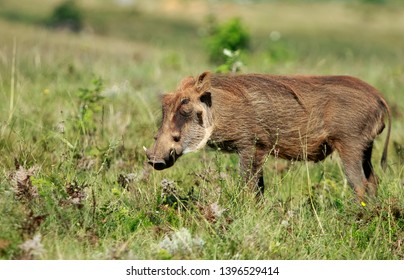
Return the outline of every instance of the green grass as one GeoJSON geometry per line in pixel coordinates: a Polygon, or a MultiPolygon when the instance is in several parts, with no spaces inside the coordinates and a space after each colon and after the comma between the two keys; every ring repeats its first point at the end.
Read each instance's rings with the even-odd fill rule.
{"type": "Polygon", "coordinates": [[[404,87],[404,41],[402,37],[404,6],[397,4],[368,5],[313,1],[303,4],[258,3],[245,6],[227,2],[223,4],[194,1],[175,7],[140,5],[126,8],[113,5],[111,1],[80,1],[85,14],[84,31],[78,35],[46,28],[43,24],[57,2],[35,0],[34,5],[3,0],[0,23],[0,259],[328,259],[404,259],[404,176],[403,171],[404,122],[402,91],[404,87]],[[323,74],[347,74],[359,77],[380,89],[392,107],[393,119],[388,169],[384,174],[378,164],[386,133],[378,137],[375,146],[374,163],[381,182],[377,199],[364,207],[358,204],[344,177],[336,154],[321,163],[290,163],[269,157],[265,167],[266,192],[262,201],[257,202],[251,191],[242,184],[237,168],[237,157],[206,149],[183,157],[170,169],[158,173],[145,166],[144,146],[150,147],[160,118],[159,95],[173,89],[182,77],[198,74],[207,69],[215,69],[217,65],[211,65],[202,39],[206,15],[211,11],[223,11],[223,20],[238,15],[250,30],[253,50],[243,55],[244,72],[323,74]],[[274,42],[269,35],[276,30],[282,36],[274,42]],[[41,241],[22,246],[39,235],[41,241]]]}

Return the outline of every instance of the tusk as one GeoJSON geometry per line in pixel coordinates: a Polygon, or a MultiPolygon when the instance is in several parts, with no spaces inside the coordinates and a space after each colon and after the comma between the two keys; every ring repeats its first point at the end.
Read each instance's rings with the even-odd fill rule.
{"type": "Polygon", "coordinates": [[[148,151],[146,147],[144,146],[143,145],[143,149],[146,153],[148,151]]]}

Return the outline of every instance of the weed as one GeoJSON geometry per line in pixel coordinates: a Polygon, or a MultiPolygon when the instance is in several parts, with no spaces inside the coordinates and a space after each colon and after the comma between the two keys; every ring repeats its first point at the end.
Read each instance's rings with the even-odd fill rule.
{"type": "Polygon", "coordinates": [[[235,73],[239,72],[243,64],[240,58],[240,50],[232,51],[228,49],[223,49],[223,53],[226,57],[226,61],[222,64],[217,67],[215,71],[215,72],[220,73],[235,73]]]}
{"type": "Polygon", "coordinates": [[[79,113],[76,119],[76,123],[74,123],[76,130],[80,131],[84,135],[92,135],[97,131],[99,126],[101,122],[98,115],[102,110],[102,105],[99,103],[105,98],[101,95],[103,87],[102,79],[98,78],[92,81],[92,87],[84,88],[80,88],[77,96],[79,101],[79,113]],[[96,120],[98,116],[98,121],[96,120]]]}
{"type": "Polygon", "coordinates": [[[211,61],[217,63],[222,63],[226,61],[228,56],[224,51],[225,49],[231,52],[246,50],[249,48],[250,40],[250,35],[246,29],[243,25],[241,19],[237,18],[233,18],[228,21],[218,25],[211,28],[210,33],[206,39],[206,43],[211,61]]]}
{"type": "Polygon", "coordinates": [[[21,259],[31,259],[35,257],[38,257],[42,255],[46,252],[42,243],[41,242],[41,236],[40,234],[36,234],[33,238],[25,241],[24,243],[19,246],[23,252],[21,259]]]}
{"type": "Polygon", "coordinates": [[[161,259],[176,258],[184,259],[189,258],[194,258],[197,253],[202,249],[205,243],[201,238],[192,236],[188,229],[182,227],[180,230],[173,232],[169,235],[166,235],[162,241],[158,245],[160,249],[158,253],[161,259]]]}
{"type": "Polygon", "coordinates": [[[38,191],[36,187],[32,183],[31,178],[35,173],[38,167],[32,167],[27,170],[15,159],[15,163],[16,171],[11,173],[9,177],[12,183],[13,189],[17,199],[26,203],[27,203],[39,196],[38,195],[38,191]]]}

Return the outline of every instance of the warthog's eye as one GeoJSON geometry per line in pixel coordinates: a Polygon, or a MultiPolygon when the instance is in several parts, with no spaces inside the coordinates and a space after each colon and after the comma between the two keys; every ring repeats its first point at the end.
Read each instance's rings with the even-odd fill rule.
{"type": "Polygon", "coordinates": [[[185,105],[189,103],[190,99],[188,98],[183,98],[181,101],[181,105],[185,105]]]}
{"type": "Polygon", "coordinates": [[[181,100],[181,105],[179,109],[179,113],[183,116],[185,117],[189,117],[192,113],[192,106],[188,105],[190,101],[190,99],[189,98],[185,98],[181,100]]]}

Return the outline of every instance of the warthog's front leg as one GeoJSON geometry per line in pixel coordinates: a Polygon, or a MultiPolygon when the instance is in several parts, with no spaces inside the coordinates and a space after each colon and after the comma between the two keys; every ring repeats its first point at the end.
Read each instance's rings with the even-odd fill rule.
{"type": "Polygon", "coordinates": [[[263,171],[262,167],[265,160],[266,154],[267,156],[267,151],[256,147],[247,148],[243,149],[238,153],[240,158],[240,170],[244,180],[247,185],[255,191],[257,196],[261,197],[263,195],[265,186],[264,185],[263,171]]]}

